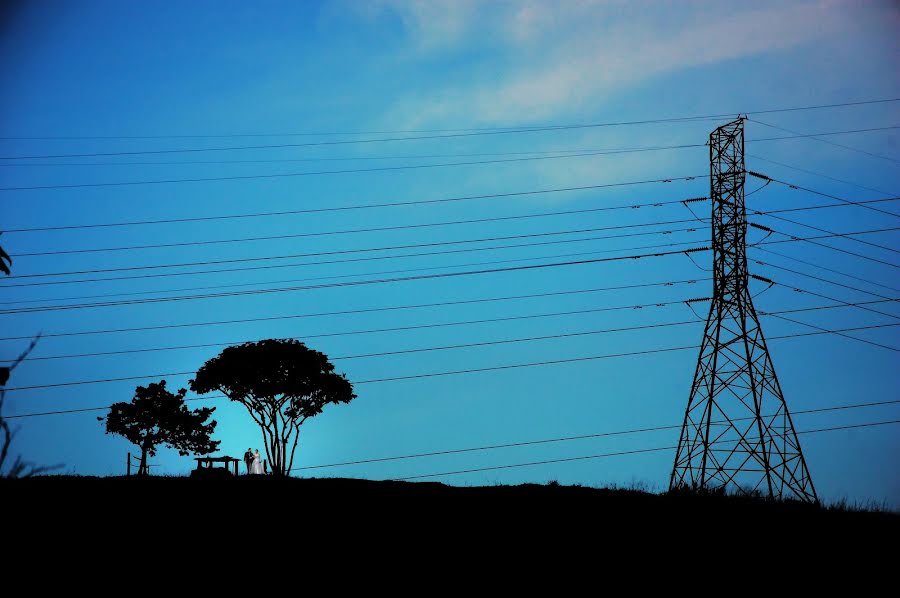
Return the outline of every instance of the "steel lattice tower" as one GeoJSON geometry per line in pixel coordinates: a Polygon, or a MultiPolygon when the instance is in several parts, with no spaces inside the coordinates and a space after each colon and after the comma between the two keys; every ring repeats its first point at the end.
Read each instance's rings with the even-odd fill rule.
{"type": "Polygon", "coordinates": [[[741,493],[759,493],[770,498],[792,498],[810,502],[818,500],[749,292],[746,253],[747,221],[744,200],[745,179],[743,117],[716,129],[710,135],[710,172],[712,211],[712,239],[714,270],[714,291],[670,481],[670,489],[726,490],[741,493]]]}

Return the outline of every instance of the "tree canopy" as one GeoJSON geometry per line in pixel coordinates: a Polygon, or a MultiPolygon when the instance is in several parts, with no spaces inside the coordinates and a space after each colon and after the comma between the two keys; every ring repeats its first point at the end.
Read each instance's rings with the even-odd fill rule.
{"type": "Polygon", "coordinates": [[[138,474],[147,474],[147,456],[155,456],[158,446],[165,446],[177,450],[180,455],[213,453],[221,442],[210,439],[216,427],[217,421],[206,422],[215,409],[206,407],[193,410],[188,409],[184,400],[186,389],[180,389],[174,394],[166,389],[166,380],[157,383],[151,383],[146,387],[138,386],[131,402],[121,402],[111,405],[107,417],[98,419],[106,422],[106,433],[121,435],[141,449],[141,463],[138,474]]]}
{"type": "Polygon", "coordinates": [[[233,401],[241,403],[260,427],[267,456],[276,475],[287,475],[291,469],[298,440],[300,427],[307,419],[321,413],[327,404],[348,403],[356,397],[351,384],[345,375],[336,373],[327,356],[294,339],[270,339],[229,347],[203,365],[189,385],[193,391],[202,394],[217,390],[233,401]]]}

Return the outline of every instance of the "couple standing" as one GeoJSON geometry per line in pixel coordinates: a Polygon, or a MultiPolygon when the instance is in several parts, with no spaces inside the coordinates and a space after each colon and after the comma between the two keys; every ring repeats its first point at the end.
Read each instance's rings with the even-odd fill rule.
{"type": "Polygon", "coordinates": [[[264,474],[259,451],[248,448],[244,455],[244,461],[247,467],[247,472],[249,475],[260,474],[264,474]]]}

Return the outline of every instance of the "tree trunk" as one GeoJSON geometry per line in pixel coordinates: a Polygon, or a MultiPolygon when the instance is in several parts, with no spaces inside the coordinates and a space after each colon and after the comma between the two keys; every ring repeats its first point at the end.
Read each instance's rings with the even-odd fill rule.
{"type": "Polygon", "coordinates": [[[147,459],[147,452],[148,452],[146,447],[142,447],[142,451],[140,465],[138,475],[142,475],[146,476],[148,474],[147,459]]]}

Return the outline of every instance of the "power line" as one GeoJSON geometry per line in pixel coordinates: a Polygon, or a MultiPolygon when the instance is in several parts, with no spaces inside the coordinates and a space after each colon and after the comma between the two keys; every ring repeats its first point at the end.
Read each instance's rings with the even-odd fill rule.
{"type": "MultiPolygon", "coordinates": [[[[677,347],[647,350],[622,353],[543,361],[458,370],[389,377],[358,381],[354,381],[355,385],[402,381],[418,379],[494,371],[563,364],[622,357],[638,356],[671,352],[699,348],[698,346],[677,347]]],[[[844,332],[862,329],[867,329],[872,327],[857,327],[850,329],[843,329],[836,331],[802,333],[773,337],[771,340],[809,336],[834,332],[844,332]]],[[[875,327],[889,327],[897,324],[882,324],[875,327]]]]}
{"type": "MultiPolygon", "coordinates": [[[[894,300],[894,298],[846,284],[834,281],[830,279],[806,273],[768,262],[764,262],[753,258],[752,261],[760,265],[774,268],[812,279],[848,289],[858,292],[884,299],[894,300]]],[[[805,293],[810,291],[801,291],[805,293]]],[[[831,299],[836,301],[836,299],[831,299]]]]}
{"type": "MultiPolygon", "coordinates": [[[[264,236],[170,243],[98,248],[88,248],[69,250],[11,254],[14,257],[26,257],[88,253],[125,251],[237,243],[325,236],[404,230],[495,222],[580,214],[621,209],[629,209],[678,203],[686,200],[676,200],[664,202],[634,204],[627,206],[592,208],[493,217],[426,223],[325,231],[319,231],[268,236],[264,236]]],[[[690,200],[706,199],[697,197],[690,200]]],[[[686,219],[675,222],[686,222],[686,219]]]]}
{"type": "MultiPolygon", "coordinates": [[[[900,250],[890,247],[856,238],[852,233],[838,233],[832,230],[826,229],[780,216],[771,214],[764,211],[751,210],[754,214],[773,218],[799,226],[833,235],[840,236],[858,243],[900,254],[900,250]]],[[[830,246],[819,244],[825,247],[830,246]]]]}
{"type": "Polygon", "coordinates": [[[665,145],[619,148],[576,148],[564,150],[545,150],[498,152],[485,152],[368,156],[344,156],[268,159],[208,160],[191,160],[162,162],[158,161],[140,162],[71,162],[67,163],[29,162],[0,162],[0,166],[11,167],[79,167],[134,166],[183,166],[206,165],[292,163],[305,162],[336,162],[409,159],[410,160],[479,157],[558,155],[562,157],[571,154],[598,155],[611,155],[703,147],[705,144],[676,144],[665,145]]]}
{"type": "MultiPolygon", "coordinates": [[[[396,350],[362,354],[338,355],[330,357],[331,360],[339,361],[437,351],[549,340],[609,333],[637,331],[668,327],[696,324],[698,320],[639,325],[626,327],[601,329],[518,338],[503,339],[479,342],[396,350]]],[[[147,352],[189,348],[217,347],[257,341],[257,339],[226,343],[212,343],[201,345],[127,350],[89,354],[73,354],[35,358],[31,360],[67,359],[147,352]]],[[[618,309],[639,309],[684,304],[682,300],[663,303],[626,306],[618,309]]],[[[543,314],[536,316],[499,318],[477,321],[477,323],[489,323],[545,316],[543,314]]],[[[579,310],[549,315],[570,315],[594,312],[599,310],[579,310]]],[[[433,328],[437,326],[408,326],[407,329],[433,328]]],[[[299,340],[314,338],[319,335],[300,337],[287,337],[299,340]]]]}
{"type": "Polygon", "coordinates": [[[841,197],[826,193],[785,181],[773,178],[766,175],[747,170],[747,174],[763,180],[767,180],[773,182],[783,185],[793,189],[797,189],[839,201],[845,203],[855,205],[862,205],[864,208],[894,217],[900,218],[900,214],[898,214],[870,206],[856,203],[841,197]]]}
{"type": "MultiPolygon", "coordinates": [[[[216,285],[152,291],[125,293],[107,293],[81,296],[5,302],[6,305],[15,304],[43,303],[53,301],[116,297],[154,294],[192,290],[219,289],[252,286],[282,282],[305,282],[329,280],[362,276],[375,276],[438,270],[453,268],[471,267],[583,256],[590,256],[612,252],[675,247],[690,243],[686,242],[657,244],[634,247],[560,254],[527,258],[519,258],[437,266],[342,275],[336,275],[254,283],[242,283],[226,285],[216,285]]],[[[236,294],[282,292],[286,290],[306,290],[311,287],[304,286],[285,289],[272,289],[268,288],[245,291],[230,291],[222,294],[183,297],[179,296],[130,300],[135,303],[211,298],[222,296],[232,296],[236,294]]],[[[21,287],[100,282],[128,279],[166,277],[166,273],[155,275],[140,275],[125,277],[3,285],[7,287],[21,287]]],[[[121,304],[116,302],[91,304],[83,306],[58,305],[32,308],[19,308],[0,311],[0,314],[17,313],[73,308],[102,307],[121,304]]],[[[290,267],[311,266],[342,262],[365,261],[382,258],[357,259],[311,262],[305,263],[220,270],[224,272],[290,267]]],[[[564,241],[535,243],[522,246],[542,245],[616,238],[611,236],[564,241]]],[[[811,239],[792,237],[786,240],[757,243],[758,244],[776,244],[811,239]]],[[[173,276],[215,273],[220,271],[203,271],[201,272],[175,273],[173,276]]],[[[382,259],[392,259],[396,257],[414,257],[432,254],[409,254],[404,256],[389,256],[382,259]]],[[[343,284],[362,284],[364,281],[351,281],[343,284]]],[[[880,232],[893,229],[880,229],[866,232],[880,232]]],[[[691,249],[685,249],[684,253],[690,257],[691,249]]],[[[823,235],[815,238],[826,238],[830,235],[823,235]]],[[[638,235],[621,235],[617,237],[634,236],[638,235]]],[[[501,248],[509,248],[515,246],[502,246],[501,248]]],[[[662,235],[672,231],[662,231],[662,235]]]]}
{"type": "MultiPolygon", "coordinates": [[[[900,301],[900,297],[893,299],[880,299],[857,302],[847,302],[839,300],[832,300],[836,303],[832,305],[807,307],[786,309],[771,313],[787,314],[785,313],[796,313],[844,308],[848,307],[857,308],[863,306],[875,304],[890,303],[900,301]]],[[[802,289],[788,285],[780,285],[800,293],[807,292],[802,289]]],[[[758,310],[761,315],[771,315],[768,311],[758,310]]]]}
{"type": "MultiPolygon", "coordinates": [[[[182,272],[130,275],[124,276],[41,282],[13,283],[0,285],[0,288],[12,288],[97,283],[126,280],[176,277],[276,269],[408,258],[521,248],[616,239],[659,234],[664,235],[685,232],[690,233],[698,231],[696,227],[684,227],[677,229],[561,240],[532,242],[527,243],[370,257],[231,268],[182,272]]],[[[366,252],[417,247],[416,244],[402,247],[369,248],[294,255],[270,256],[180,264],[158,264],[110,269],[30,274],[11,278],[39,278],[70,275],[178,267],[224,263],[267,261],[294,257],[366,252]]],[[[673,247],[688,244],[694,241],[678,242],[582,252],[543,257],[525,258],[443,266],[396,270],[377,273],[368,273],[298,279],[304,281],[312,281],[359,276],[400,273],[416,271],[465,267],[583,255],[593,255],[620,251],[639,250],[673,247]]],[[[829,238],[837,236],[868,234],[900,230],[900,227],[893,227],[810,237],[797,237],[785,234],[789,238],[781,241],[759,241],[756,245],[775,244],[829,238]]],[[[616,227],[529,234],[520,237],[535,237],[554,236],[594,230],[608,230],[616,227]]],[[[417,246],[430,246],[519,238],[515,236],[427,244],[417,246]]],[[[624,225],[617,228],[663,225],[670,222],[659,222],[634,225],[624,225]]],[[[874,261],[889,264],[875,258],[871,258],[836,248],[831,248],[837,251],[848,253],[874,261]]],[[[217,288],[255,285],[264,283],[244,283],[240,284],[213,286],[217,288]]],[[[690,219],[671,221],[671,223],[694,222],[690,219]]],[[[777,232],[760,225],[752,225],[770,232],[777,232]]],[[[121,292],[98,296],[121,296],[121,292]]]]}
{"type": "MultiPolygon", "coordinates": [[[[807,242],[814,245],[884,265],[896,268],[900,268],[898,265],[891,262],[822,243],[816,242],[817,239],[834,237],[851,238],[855,235],[864,234],[870,234],[882,232],[892,232],[900,229],[896,227],[881,229],[874,229],[863,232],[835,233],[814,237],[796,237],[796,236],[753,223],[749,225],[770,233],[779,234],[794,240],[807,242]]],[[[768,244],[766,243],[757,243],[760,244],[768,244]]]]}
{"type": "MultiPolygon", "coordinates": [[[[705,147],[705,144],[693,144],[682,144],[616,148],[575,148],[559,150],[549,150],[455,153],[360,156],[327,156],[296,158],[241,159],[231,160],[200,160],[123,162],[119,161],[91,162],[0,162],[0,166],[33,167],[83,167],[180,166],[242,164],[273,164],[319,162],[345,162],[350,161],[439,159],[454,158],[509,156],[563,155],[568,154],[609,155],[705,147]]],[[[829,135],[877,131],[896,128],[896,126],[823,133],[829,135]]],[[[795,135],[764,138],[747,141],[750,143],[762,141],[784,140],[811,136],[799,133],[795,135]]]]}
{"type": "MultiPolygon", "coordinates": [[[[669,182],[677,180],[691,181],[705,175],[694,176],[601,185],[492,194],[407,202],[396,202],[377,204],[365,204],[337,207],[228,215],[150,220],[142,221],[110,223],[97,223],[44,227],[5,229],[5,233],[23,233],[118,227],[188,223],[195,222],[250,218],[277,217],[312,213],[393,207],[485,199],[598,189],[607,187],[669,182]]],[[[855,201],[843,200],[843,204],[832,204],[771,210],[766,213],[777,213],[841,207],[845,205],[866,205],[900,200],[900,196],[881,199],[855,201]]],[[[618,210],[622,209],[663,206],[681,203],[686,200],[668,200],[670,201],[652,202],[595,208],[596,211],[618,210]]],[[[376,232],[366,230],[360,229],[360,232],[376,232]]]]}
{"type": "MultiPolygon", "coordinates": [[[[899,129],[900,125],[889,125],[884,126],[824,132],[810,134],[800,133],[784,136],[751,139],[746,141],[746,143],[752,143],[764,141],[786,140],[790,139],[807,138],[813,138],[817,140],[820,137],[869,132],[873,132],[899,129]]],[[[752,121],[758,123],[760,121],[752,121]]]]}
{"type": "Polygon", "coordinates": [[[871,191],[889,196],[896,194],[879,189],[863,185],[844,179],[837,178],[830,175],[794,166],[786,163],[755,155],[747,154],[748,157],[784,167],[789,169],[824,178],[837,182],[856,187],[860,189],[871,191]]]}
{"type": "MultiPolygon", "coordinates": [[[[25,159],[122,155],[179,153],[232,150],[355,144],[428,139],[465,137],[578,129],[708,120],[729,117],[733,117],[734,113],[723,114],[662,118],[627,121],[579,124],[562,124],[516,127],[495,127],[475,129],[444,129],[343,133],[316,133],[217,135],[114,136],[68,137],[1,137],[6,140],[21,139],[152,139],[175,138],[267,137],[280,136],[337,135],[432,133],[443,133],[425,136],[355,140],[327,141],[298,144],[281,144],[277,145],[165,150],[34,156],[7,156],[0,159],[25,159]]],[[[853,106],[900,101],[900,97],[881,100],[774,109],[752,112],[743,114],[765,114],[853,106]]]]}
{"type": "Polygon", "coordinates": [[[406,481],[427,478],[490,471],[561,463],[610,457],[674,450],[678,449],[677,445],[676,446],[662,447],[621,451],[591,455],[547,460],[494,466],[452,471],[447,471],[438,473],[426,474],[396,478],[396,481],[406,481]]]}
{"type": "MultiPolygon", "coordinates": [[[[481,472],[559,463],[619,456],[673,450],[677,450],[675,446],[644,449],[638,449],[591,455],[522,463],[495,466],[428,474],[423,474],[398,478],[393,478],[397,481],[406,481],[410,480],[481,472]]],[[[900,420],[872,422],[811,430],[798,431],[797,434],[805,434],[880,426],[900,423],[900,420]]]]}
{"type": "MultiPolygon", "coordinates": [[[[851,336],[840,331],[835,331],[788,317],[777,313],[771,313],[767,314],[783,320],[815,329],[821,331],[835,334],[839,336],[874,346],[897,352],[900,352],[900,349],[891,346],[878,343],[869,340],[851,336]]],[[[896,324],[882,325],[875,326],[875,327],[890,326],[895,326],[900,325],[900,323],[894,323],[896,324]]]]}
{"type": "Polygon", "coordinates": [[[839,207],[866,206],[871,204],[897,201],[900,197],[889,197],[889,198],[866,200],[844,200],[843,203],[833,204],[828,204],[773,210],[767,210],[765,213],[769,214],[774,213],[780,213],[835,208],[839,207]]]}
{"type": "MultiPolygon", "coordinates": [[[[663,286],[688,285],[710,280],[705,278],[625,285],[518,295],[513,295],[418,304],[397,305],[380,307],[298,314],[185,323],[112,329],[42,333],[42,338],[46,338],[149,331],[156,330],[198,327],[291,319],[353,315],[358,314],[475,304],[582,294],[663,286]]],[[[31,335],[23,336],[0,337],[0,341],[31,339],[31,335]]]]}
{"type": "MultiPolygon", "coordinates": [[[[296,177],[424,169],[447,167],[523,162],[530,161],[563,159],[623,153],[622,151],[598,151],[563,155],[537,156],[431,164],[401,165],[351,169],[308,171],[289,173],[277,173],[170,179],[157,179],[151,180],[61,184],[8,187],[0,187],[1,192],[84,188],[100,188],[145,185],[273,179],[296,177]]],[[[167,153],[191,151],[219,151],[223,149],[239,149],[237,148],[221,148],[217,149],[185,150],[163,150],[144,152],[107,153],[95,154],[75,154],[43,157],[68,157],[118,155],[126,155],[148,153],[167,153]]],[[[884,127],[817,133],[817,136],[865,132],[900,128],[900,125],[884,127]]],[[[789,139],[794,137],[772,137],[747,141],[753,142],[789,139]]],[[[35,158],[40,156],[0,157],[0,160],[35,158]]],[[[317,144],[286,144],[281,147],[292,147],[317,144]]],[[[268,146],[248,146],[241,149],[261,149],[268,146]]],[[[701,143],[684,147],[702,147],[701,143]]],[[[648,150],[631,150],[627,153],[637,151],[650,151],[648,150]]]]}
{"type": "MultiPolygon", "coordinates": [[[[548,259],[599,254],[632,249],[642,249],[677,246],[683,243],[663,244],[608,250],[561,254],[531,258],[520,258],[479,262],[444,266],[394,270],[346,275],[339,275],[267,282],[193,287],[160,291],[152,291],[133,293],[111,293],[71,297],[54,298],[38,300],[5,302],[6,305],[16,304],[41,303],[52,301],[71,300],[92,298],[119,297],[131,295],[144,295],[187,290],[219,289],[231,287],[252,286],[274,282],[292,282],[313,281],[360,276],[371,276],[462,267],[475,267],[514,262],[523,262],[548,259]]],[[[54,311],[60,309],[74,309],[104,307],[121,304],[115,302],[80,305],[56,305],[43,307],[10,309],[0,312],[0,314],[19,313],[27,313],[41,311],[54,311]]],[[[186,297],[176,296],[132,301],[138,303],[158,302],[156,300],[183,300],[212,298],[208,296],[192,296],[186,297]]],[[[288,290],[305,290],[310,287],[294,287],[286,289],[257,289],[246,292],[255,293],[282,292],[288,290]]],[[[213,297],[229,296],[235,292],[217,294],[213,297]]],[[[685,255],[690,256],[690,250],[684,250],[685,255]]],[[[792,242],[799,239],[790,239],[783,242],[792,242]]],[[[783,241],[774,241],[770,243],[780,243],[783,241]]]]}
{"type": "MultiPolygon", "coordinates": [[[[508,221],[599,212],[626,209],[636,209],[644,207],[659,207],[709,199],[705,197],[693,197],[681,200],[672,200],[572,210],[557,211],[449,221],[326,231],[317,231],[279,235],[221,239],[212,240],[110,247],[24,253],[12,254],[12,257],[27,257],[105,252],[126,251],[249,242],[323,236],[353,234],[402,230],[508,221]]],[[[759,215],[769,215],[786,211],[798,211],[838,207],[843,204],[830,204],[823,206],[815,206],[800,208],[790,208],[785,210],[753,211],[759,215]]],[[[776,216],[771,216],[796,224],[824,232],[832,232],[776,216]]],[[[882,248],[886,247],[854,239],[860,242],[882,248]]],[[[900,199],[899,197],[876,201],[886,201],[900,199]]],[[[867,202],[853,202],[857,204],[867,202]]]]}
{"type": "MultiPolygon", "coordinates": [[[[806,294],[833,301],[843,303],[845,307],[852,307],[873,313],[900,320],[900,316],[867,307],[867,306],[878,302],[875,301],[855,302],[845,302],[828,295],[789,285],[782,285],[798,293],[806,294]]],[[[882,300],[883,301],[892,303],[898,301],[898,299],[882,300]]],[[[766,312],[760,311],[764,315],[766,312]]]]}
{"type": "Polygon", "coordinates": [[[871,152],[825,139],[820,139],[821,134],[802,134],[797,131],[765,123],[753,118],[747,118],[752,122],[771,128],[794,134],[798,137],[806,137],[837,147],[896,163],[900,163],[900,160],[895,159],[884,155],[871,152]]]}
{"type": "MultiPolygon", "coordinates": [[[[526,320],[550,317],[554,317],[627,310],[639,310],[684,305],[686,300],[671,301],[598,308],[461,321],[383,328],[313,334],[291,337],[296,340],[342,336],[352,336],[375,333],[396,332],[458,326],[526,320]]],[[[619,328],[583,331],[514,339],[499,340],[465,344],[424,348],[408,349],[358,355],[341,355],[330,357],[334,360],[346,360],[433,351],[564,338],[614,332],[633,331],[692,324],[703,320],[702,319],[669,323],[641,325],[619,328]]],[[[34,357],[27,357],[22,361],[38,361],[95,357],[228,346],[249,342],[255,342],[260,339],[244,339],[236,341],[130,349],[87,353],[57,355],[34,357]]],[[[850,306],[845,304],[834,306],[820,306],[798,310],[790,310],[771,312],[760,312],[767,316],[783,317],[779,314],[797,311],[811,311],[850,306]]],[[[896,326],[900,324],[887,324],[861,328],[859,330],[896,326]]],[[[874,301],[869,303],[883,303],[900,299],[874,301]]],[[[817,328],[825,332],[834,332],[823,328],[817,328]]],[[[811,327],[815,327],[798,321],[790,320],[811,327]]],[[[898,350],[891,347],[882,347],[894,350],[898,350]]]]}
{"type": "MultiPolygon", "coordinates": [[[[730,113],[694,116],[647,119],[643,120],[585,124],[553,124],[518,126],[486,127],[472,127],[448,129],[415,129],[330,132],[290,132],[207,134],[145,135],[41,136],[1,136],[0,140],[77,140],[166,139],[275,137],[328,136],[343,136],[385,134],[402,134],[495,131],[513,131],[550,130],[566,127],[596,127],[619,126],[716,119],[730,117],[739,112],[735,111],[730,113]]],[[[862,101],[751,111],[738,111],[743,114],[767,114],[888,103],[900,101],[900,97],[862,101]]]]}
{"type": "MultiPolygon", "coordinates": [[[[0,305],[18,305],[40,303],[55,301],[118,297],[154,294],[192,290],[221,289],[239,287],[255,286],[280,282],[310,282],[362,276],[374,276],[409,273],[467,267],[478,267],[501,264],[596,255],[613,252],[674,247],[690,243],[686,242],[657,244],[634,247],[559,254],[526,258],[519,258],[437,266],[342,275],[336,275],[254,283],[245,283],[191,287],[179,289],[125,293],[108,293],[79,296],[5,302],[0,302],[0,305]]],[[[37,286],[89,282],[100,282],[123,279],[164,277],[167,275],[137,275],[139,276],[112,278],[23,284],[19,285],[4,285],[10,287],[37,286]]],[[[7,309],[0,314],[53,310],[71,307],[78,308],[82,307],[63,304],[44,307],[7,309]]],[[[336,260],[329,262],[313,262],[297,264],[289,264],[282,267],[290,267],[351,261],[363,261],[382,258],[365,258],[367,259],[336,260]]],[[[183,300],[180,296],[132,300],[140,303],[161,300],[183,300]]],[[[259,293],[279,292],[283,290],[263,288],[243,292],[233,291],[229,293],[259,293]]],[[[258,267],[222,270],[228,272],[239,270],[248,270],[277,268],[283,266],[262,266],[258,267]]],[[[772,241],[767,243],[795,242],[806,238],[792,238],[784,241],[772,241]]],[[[598,237],[591,239],[578,239],[573,241],[599,240],[616,237],[598,237]]],[[[85,307],[104,307],[112,304],[89,304],[85,307]]],[[[410,254],[406,256],[388,256],[391,257],[412,257],[430,254],[410,254]]],[[[529,244],[541,245],[570,242],[568,241],[529,244]]],[[[199,272],[182,274],[202,274],[216,271],[199,272]]],[[[684,250],[685,255],[690,256],[690,250],[684,250]]],[[[309,287],[299,287],[294,290],[304,290],[309,287]]],[[[639,235],[621,235],[617,237],[637,236],[639,235]]],[[[667,234],[671,231],[664,231],[660,234],[667,234]]],[[[205,296],[188,298],[209,298],[205,296]]],[[[515,246],[502,246],[506,248],[515,246]]]]}
{"type": "MultiPolygon", "coordinates": [[[[354,385],[379,383],[426,378],[513,369],[589,361],[604,359],[671,352],[697,348],[693,346],[683,346],[685,347],[666,348],[615,354],[564,359],[528,363],[512,364],[462,370],[435,372],[359,381],[352,382],[354,385]]],[[[187,371],[183,372],[173,372],[145,375],[64,382],[8,388],[7,391],[19,391],[116,382],[195,375],[196,371],[187,371]]]]}
{"type": "Polygon", "coordinates": [[[157,179],[153,180],[63,184],[11,187],[0,187],[0,192],[62,189],[85,188],[99,188],[129,186],[206,182],[275,179],[309,176],[393,171],[426,169],[446,167],[511,163],[542,160],[552,160],[602,155],[607,152],[587,152],[589,153],[499,159],[495,160],[482,160],[433,164],[425,164],[390,166],[352,169],[308,171],[289,173],[278,173],[208,177],[183,178],[179,179],[157,179]]]}
{"type": "MultiPolygon", "coordinates": [[[[652,249],[663,247],[675,247],[689,243],[685,242],[645,245],[628,248],[624,248],[560,253],[531,257],[519,257],[508,259],[450,264],[446,265],[386,270],[371,272],[261,281],[257,282],[220,284],[134,292],[119,292],[15,301],[0,302],[0,305],[18,305],[102,298],[145,296],[188,291],[231,289],[235,288],[258,287],[262,285],[304,283],[356,278],[363,276],[381,276],[397,274],[407,274],[459,268],[468,268],[504,264],[520,264],[528,262],[600,255],[622,251],[652,249]]],[[[291,264],[284,267],[310,265],[320,265],[326,262],[310,262],[306,264],[291,264]]],[[[115,279],[90,279],[82,282],[101,282],[115,279]]],[[[21,286],[39,286],[58,283],[39,283],[35,285],[18,285],[21,286]]]]}
{"type": "MultiPolygon", "coordinates": [[[[377,333],[396,332],[491,323],[505,322],[553,317],[599,313],[612,311],[631,310],[679,305],[684,304],[684,299],[674,301],[660,302],[575,310],[481,319],[433,323],[382,328],[308,334],[302,336],[290,337],[299,340],[343,336],[352,336],[377,333]]],[[[80,354],[36,357],[26,357],[24,361],[76,358],[174,350],[191,349],[224,346],[252,342],[259,339],[246,339],[237,341],[145,348],[80,354]]]]}
{"type": "MultiPolygon", "coordinates": [[[[377,458],[361,459],[341,462],[298,467],[294,467],[290,471],[297,471],[377,463],[410,459],[503,449],[563,442],[583,440],[677,429],[681,428],[681,424],[676,424],[588,434],[553,438],[469,447],[377,458]]],[[[809,409],[792,412],[792,415],[808,414],[887,405],[900,403],[900,400],[885,401],[809,409]]],[[[735,418],[736,422],[753,418],[735,418]]],[[[726,422],[712,422],[718,424],[726,422]]]]}
{"type": "MultiPolygon", "coordinates": [[[[254,262],[310,257],[319,257],[326,256],[447,246],[467,244],[549,237],[576,234],[677,224],[692,223],[693,219],[680,219],[676,220],[649,222],[633,224],[560,230],[512,235],[496,236],[446,241],[337,250],[245,258],[240,258],[161,264],[56,272],[47,272],[15,276],[10,279],[34,278],[137,271],[146,270],[254,262]]],[[[475,251],[499,248],[495,247],[467,249],[464,251],[475,251]]],[[[190,273],[162,273],[163,277],[181,275],[190,273]]],[[[382,256],[378,259],[395,258],[404,256],[382,256]]],[[[409,254],[414,257],[422,255],[437,255],[433,253],[426,254],[409,254]]],[[[459,251],[441,251],[440,254],[455,253],[459,251]]],[[[695,226],[678,230],[697,230],[695,226]]],[[[675,231],[651,231],[651,234],[675,231]]],[[[508,245],[504,247],[520,247],[515,245],[508,245]]],[[[104,280],[117,280],[114,278],[105,278],[104,280]]],[[[13,286],[17,285],[0,285],[0,287],[13,286]]],[[[603,238],[620,238],[619,236],[603,238]]],[[[336,263],[334,262],[316,262],[320,263],[336,263]]],[[[536,243],[527,246],[541,245],[536,243]]]]}
{"type": "Polygon", "coordinates": [[[351,281],[304,286],[204,294],[200,295],[131,300],[87,304],[83,304],[9,310],[1,310],[0,314],[25,313],[44,311],[52,311],[143,304],[187,300],[254,295],[281,292],[290,292],[316,289],[391,283],[497,273],[579,265],[674,255],[680,255],[685,252],[708,251],[709,247],[696,247],[673,251],[610,257],[543,264],[524,265],[502,268],[495,268],[470,271],[420,275],[371,280],[351,281]]]}
{"type": "MultiPolygon", "coordinates": [[[[629,357],[664,353],[699,348],[696,346],[682,346],[629,352],[523,363],[519,363],[468,369],[425,373],[355,381],[354,385],[372,384],[485,372],[582,362],[623,357],[629,357]]],[[[195,375],[196,371],[185,371],[100,379],[65,382],[7,388],[8,391],[19,391],[116,382],[195,375]]],[[[848,328],[837,330],[827,330],[805,333],[799,333],[774,337],[769,340],[775,340],[842,332],[891,327],[900,324],[892,323],[848,328]]]]}
{"type": "Polygon", "coordinates": [[[885,285],[878,282],[851,274],[813,262],[805,260],[767,249],[757,247],[756,250],[774,255],[800,263],[811,266],[847,277],[863,282],[884,288],[890,290],[900,292],[900,288],[885,285]]]}
{"type": "MultiPolygon", "coordinates": [[[[0,160],[23,160],[123,156],[176,154],[210,152],[239,151],[269,149],[280,149],[342,145],[367,144],[394,141],[406,141],[451,138],[501,134],[507,134],[553,130],[562,130],[580,127],[561,127],[552,129],[539,129],[500,131],[494,132],[420,136],[416,137],[370,139],[362,140],[346,140],[315,142],[217,147],[127,151],[61,154],[0,156],[0,160]]],[[[613,149],[604,151],[619,152],[623,149],[613,149]]],[[[634,148],[640,150],[644,148],[634,148]]]]}
{"type": "MultiPolygon", "coordinates": [[[[600,189],[605,188],[694,180],[706,175],[694,175],[645,180],[582,186],[463,196],[403,202],[386,202],[375,204],[359,204],[344,206],[295,210],[262,212],[226,215],[149,220],[113,223],[99,223],[46,227],[4,229],[5,233],[39,232],[79,229],[199,222],[246,218],[273,217],[306,214],[392,207],[405,207],[415,205],[428,205],[488,199],[492,199],[600,189]]],[[[608,209],[621,209],[628,206],[612,206],[608,209]]]]}

